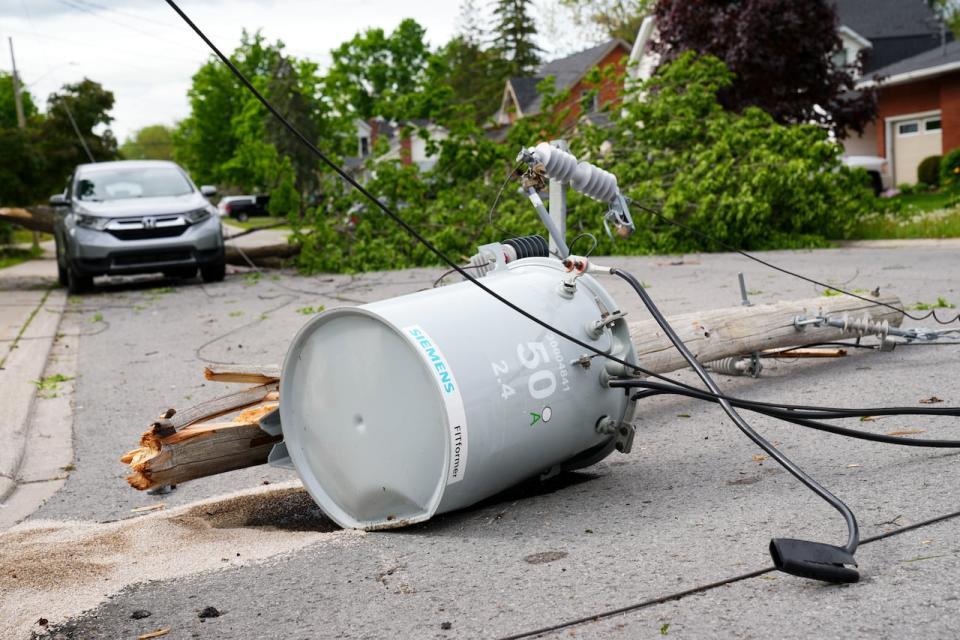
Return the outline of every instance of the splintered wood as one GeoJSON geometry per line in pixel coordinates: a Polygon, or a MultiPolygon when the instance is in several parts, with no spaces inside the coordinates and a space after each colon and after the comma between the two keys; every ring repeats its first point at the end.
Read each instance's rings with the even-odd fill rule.
{"type": "Polygon", "coordinates": [[[141,436],[139,447],[122,456],[121,461],[129,466],[133,472],[126,479],[133,488],[144,490],[163,485],[177,484],[189,480],[265,463],[271,449],[282,437],[272,436],[259,428],[259,420],[278,406],[279,372],[276,367],[209,367],[205,372],[207,379],[228,382],[257,382],[256,386],[191,407],[181,412],[169,408],[141,436]],[[231,418],[222,422],[215,419],[240,411],[231,418]]]}

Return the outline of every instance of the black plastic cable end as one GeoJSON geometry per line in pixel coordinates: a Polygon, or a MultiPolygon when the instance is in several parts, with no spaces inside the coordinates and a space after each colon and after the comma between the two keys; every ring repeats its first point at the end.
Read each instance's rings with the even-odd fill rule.
{"type": "Polygon", "coordinates": [[[855,583],[859,581],[859,572],[847,565],[857,566],[854,556],[844,548],[817,542],[781,538],[771,540],[770,553],[777,569],[791,575],[833,583],[855,583]]]}

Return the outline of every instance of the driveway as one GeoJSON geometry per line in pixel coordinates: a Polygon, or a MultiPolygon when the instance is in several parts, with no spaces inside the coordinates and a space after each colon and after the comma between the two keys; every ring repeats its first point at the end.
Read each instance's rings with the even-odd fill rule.
{"type": "MultiPolygon", "coordinates": [[[[540,484],[521,487],[470,508],[401,530],[363,534],[338,530],[299,492],[293,473],[262,466],[186,483],[169,495],[150,496],[128,488],[119,456],[135,446],[146,425],[166,407],[189,405],[225,392],[226,386],[203,381],[205,363],[279,363],[310,307],[358,304],[428,288],[442,269],[310,278],[279,274],[232,276],[218,285],[187,284],[173,288],[113,287],[82,299],[80,317],[99,314],[106,330],[80,332],[74,418],[74,467],[63,488],[25,522],[0,538],[0,628],[17,630],[8,637],[28,637],[30,630],[56,638],[128,638],[169,627],[167,638],[402,638],[517,637],[579,619],[579,624],[543,632],[544,637],[743,638],[958,637],[960,518],[908,530],[907,526],[956,511],[960,474],[952,451],[899,448],[827,436],[750,415],[751,423],[850,505],[859,518],[863,537],[896,534],[864,545],[859,553],[861,583],[834,587],[767,571],[770,537],[795,537],[838,543],[846,536],[841,518],[758,452],[714,406],[678,399],[647,400],[639,407],[634,452],[540,484]],[[200,617],[206,607],[216,608],[219,617],[200,617]],[[162,504],[156,512],[133,511],[162,504]]],[[[931,395],[960,406],[958,347],[900,348],[891,353],[859,352],[830,361],[780,361],[766,368],[761,379],[723,378],[724,389],[750,398],[832,405],[913,405],[931,395]]],[[[955,247],[910,246],[765,253],[763,258],[841,286],[899,294],[905,302],[960,301],[960,266],[955,247]]],[[[743,271],[755,302],[813,297],[816,288],[733,255],[605,259],[642,277],[666,313],[739,305],[736,272],[743,271]]],[[[921,437],[957,437],[955,418],[886,418],[859,426],[883,432],[914,431],[921,437]]],[[[618,280],[604,283],[633,320],[647,317],[635,296],[618,280]]]]}

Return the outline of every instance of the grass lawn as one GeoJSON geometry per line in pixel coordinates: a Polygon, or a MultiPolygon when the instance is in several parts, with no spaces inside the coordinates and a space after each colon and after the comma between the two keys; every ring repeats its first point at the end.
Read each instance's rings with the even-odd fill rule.
{"type": "Polygon", "coordinates": [[[266,216],[256,216],[242,222],[232,218],[222,218],[223,223],[244,229],[249,229],[258,228],[284,222],[283,226],[275,227],[280,230],[289,229],[286,219],[282,218],[277,218],[266,216]]]}
{"type": "Polygon", "coordinates": [[[0,248],[0,269],[10,267],[28,260],[34,258],[38,257],[42,254],[42,250],[24,249],[8,247],[6,248],[0,248]]]}
{"type": "Polygon", "coordinates": [[[894,200],[900,202],[900,211],[871,214],[859,223],[851,236],[852,239],[896,239],[947,238],[960,237],[960,204],[956,203],[957,193],[944,190],[936,192],[925,192],[895,196],[894,200]]]}
{"type": "MultiPolygon", "coordinates": [[[[19,227],[13,227],[12,244],[28,244],[33,242],[33,231],[19,227]]],[[[44,242],[53,239],[53,234],[40,232],[39,235],[39,242],[44,242]]]]}

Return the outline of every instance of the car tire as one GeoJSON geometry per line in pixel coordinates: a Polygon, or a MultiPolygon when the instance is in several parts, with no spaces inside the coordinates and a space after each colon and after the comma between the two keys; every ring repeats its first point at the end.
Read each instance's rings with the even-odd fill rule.
{"type": "Polygon", "coordinates": [[[91,276],[78,273],[74,267],[68,265],[67,270],[67,286],[69,294],[80,294],[90,292],[93,288],[93,277],[91,276]]]}
{"type": "Polygon", "coordinates": [[[69,284],[69,279],[68,270],[62,263],[62,251],[60,242],[55,240],[56,254],[57,263],[58,281],[60,286],[67,287],[69,284]]]}
{"type": "Polygon", "coordinates": [[[208,283],[224,281],[226,270],[226,262],[224,257],[222,257],[217,261],[209,264],[203,265],[200,268],[202,280],[208,283]]]}
{"type": "Polygon", "coordinates": [[[236,220],[240,222],[245,222],[249,219],[249,215],[247,212],[243,211],[236,214],[236,220]]]}

